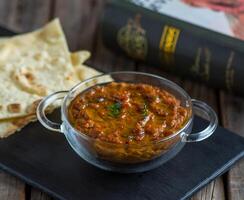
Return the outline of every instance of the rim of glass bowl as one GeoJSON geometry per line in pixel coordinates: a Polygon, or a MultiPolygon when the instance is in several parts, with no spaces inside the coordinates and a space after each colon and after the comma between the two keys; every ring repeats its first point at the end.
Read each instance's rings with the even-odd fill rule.
{"type": "MultiPolygon", "coordinates": [[[[68,98],[71,94],[73,92],[77,89],[82,85],[86,84],[86,83],[91,81],[96,78],[102,77],[103,76],[107,76],[117,74],[132,74],[148,76],[154,78],[156,78],[168,83],[168,85],[172,86],[172,87],[176,88],[176,90],[181,92],[186,97],[189,102],[189,107],[191,108],[191,112],[189,118],[188,116],[188,120],[183,127],[176,132],[175,133],[151,143],[159,143],[170,139],[173,138],[178,135],[185,129],[190,125],[193,119],[192,107],[191,98],[185,90],[175,83],[163,77],[156,75],[148,73],[143,72],[127,71],[115,71],[117,72],[105,73],[95,76],[94,76],[79,83],[69,90],[67,95],[64,98],[63,105],[62,103],[61,109],[62,115],[64,118],[65,123],[67,123],[76,134],[88,140],[98,140],[98,139],[91,137],[84,133],[83,133],[72,126],[69,121],[67,115],[68,106],[66,106],[66,105],[68,98]]],[[[130,145],[140,146],[140,144],[119,144],[111,142],[99,140],[101,142],[109,144],[118,145],[130,145]]],[[[152,144],[147,144],[150,145],[152,144]]],[[[145,146],[147,145],[142,145],[145,146]]]]}

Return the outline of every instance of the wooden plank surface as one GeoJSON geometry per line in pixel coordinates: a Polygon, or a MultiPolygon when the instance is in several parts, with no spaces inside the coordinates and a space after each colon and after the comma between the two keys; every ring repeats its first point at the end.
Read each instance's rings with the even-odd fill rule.
{"type": "Polygon", "coordinates": [[[64,0],[55,1],[53,17],[59,17],[63,26],[64,30],[69,42],[69,46],[71,50],[84,49],[92,50],[93,45],[99,19],[99,17],[101,14],[104,2],[103,0],[68,0],[70,1],[64,0]]]}
{"type": "Polygon", "coordinates": [[[4,172],[0,172],[0,199],[3,200],[24,200],[26,199],[25,190],[25,184],[20,180],[4,172]]]}
{"type": "MultiPolygon", "coordinates": [[[[244,99],[239,97],[235,97],[231,95],[221,92],[220,101],[222,117],[223,125],[227,128],[235,132],[244,137],[244,99]]],[[[241,161],[230,170],[227,175],[227,189],[228,199],[231,200],[240,200],[244,199],[244,159],[241,161]]]]}
{"type": "Polygon", "coordinates": [[[35,0],[1,0],[0,3],[0,24],[1,24],[17,32],[24,32],[28,31],[33,30],[45,24],[49,19],[50,14],[51,10],[50,11],[51,5],[51,1],[35,0]]]}
{"type": "MultiPolygon", "coordinates": [[[[220,116],[218,108],[218,97],[216,91],[207,87],[197,83],[193,83],[189,81],[184,81],[183,85],[182,86],[188,93],[191,97],[205,102],[213,108],[220,118],[220,116]]],[[[208,186],[205,187],[195,195],[193,196],[192,200],[223,200],[225,199],[224,186],[223,177],[220,177],[215,180],[211,182],[208,186]]]]}
{"type": "MultiPolygon", "coordinates": [[[[38,0],[0,0],[0,24],[4,25],[16,31],[23,32],[29,31],[41,26],[54,17],[59,17],[66,33],[71,50],[88,49],[92,51],[93,55],[89,63],[98,69],[105,71],[126,70],[135,70],[136,66],[134,62],[127,59],[122,56],[118,56],[104,47],[98,29],[99,20],[104,4],[104,0],[52,0],[48,1],[38,0]]],[[[244,136],[244,102],[243,98],[239,98],[221,93],[220,98],[215,91],[200,85],[187,81],[186,82],[178,81],[190,94],[192,97],[206,101],[218,111],[220,119],[224,126],[244,136]]],[[[226,182],[221,178],[215,180],[191,198],[197,200],[205,200],[212,199],[221,200],[225,199],[236,200],[240,200],[244,199],[244,163],[243,161],[238,164],[228,173],[226,182]],[[227,191],[223,190],[227,187],[227,191]]],[[[44,193],[25,185],[24,183],[13,177],[3,172],[0,172],[0,199],[12,200],[13,199],[30,199],[47,200],[52,199],[44,193]]],[[[162,72],[148,68],[150,69],[137,65],[138,70],[152,72],[159,74],[162,72]]],[[[178,80],[173,77],[172,80],[178,80]]]]}
{"type": "Polygon", "coordinates": [[[54,198],[52,198],[44,192],[40,191],[40,190],[35,188],[31,188],[31,191],[29,199],[34,200],[51,200],[54,198]]]}
{"type": "MultiPolygon", "coordinates": [[[[166,73],[164,73],[161,69],[157,68],[153,68],[152,66],[138,65],[138,70],[142,71],[159,75],[164,77],[170,80],[175,82],[185,89],[191,97],[196,99],[201,100],[207,103],[218,113],[218,99],[215,91],[197,83],[193,83],[190,81],[183,81],[176,77],[166,73]]],[[[192,197],[192,200],[224,200],[225,198],[224,187],[223,178],[221,177],[213,181],[192,197]]]]}
{"type": "MultiPolygon", "coordinates": [[[[33,30],[45,24],[49,21],[50,17],[51,7],[51,1],[34,0],[13,0],[5,1],[1,0],[0,3],[0,24],[14,31],[19,32],[25,32],[33,30]]],[[[26,194],[27,190],[31,192],[31,188],[21,181],[1,171],[0,176],[0,200],[22,200],[29,199],[29,194],[26,194]]],[[[33,199],[37,199],[41,200],[46,198],[31,198],[33,199]]],[[[44,192],[42,196],[48,196],[44,192]]]]}

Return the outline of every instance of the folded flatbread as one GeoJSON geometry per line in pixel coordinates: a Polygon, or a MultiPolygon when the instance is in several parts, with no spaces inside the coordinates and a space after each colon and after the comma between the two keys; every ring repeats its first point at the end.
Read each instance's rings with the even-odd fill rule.
{"type": "MultiPolygon", "coordinates": [[[[36,121],[36,108],[39,102],[46,96],[54,92],[62,90],[68,90],[79,82],[100,74],[101,73],[83,64],[90,56],[90,52],[86,51],[80,51],[72,53],[69,52],[66,40],[64,34],[60,25],[59,20],[56,19],[37,31],[9,38],[4,38],[0,39],[0,78],[1,82],[0,87],[0,138],[6,137],[18,131],[32,121],[36,121]]],[[[109,77],[107,81],[112,81],[109,77]]]]}
{"type": "Polygon", "coordinates": [[[64,35],[58,20],[55,20],[43,27],[43,28],[28,34],[21,35],[6,39],[0,42],[0,79],[2,84],[0,84],[0,119],[4,119],[29,115],[34,112],[33,105],[45,96],[56,91],[69,89],[74,85],[79,82],[79,80],[72,65],[70,55],[64,35]]]}
{"type": "MultiPolygon", "coordinates": [[[[22,128],[31,122],[36,121],[37,118],[36,117],[35,110],[37,106],[38,101],[37,100],[35,105],[35,103],[32,105],[33,107],[34,114],[30,114],[20,117],[11,118],[5,119],[1,119],[0,122],[0,138],[8,137],[9,136],[16,132],[21,130],[22,128]]],[[[78,65],[74,68],[79,71],[79,80],[82,81],[84,80],[100,74],[101,73],[91,68],[84,65],[78,65]]]]}

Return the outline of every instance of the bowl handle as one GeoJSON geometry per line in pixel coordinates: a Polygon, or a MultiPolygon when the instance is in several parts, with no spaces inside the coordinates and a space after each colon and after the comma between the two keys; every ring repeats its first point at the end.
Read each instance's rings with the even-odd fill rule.
{"type": "Polygon", "coordinates": [[[188,134],[184,133],[182,135],[182,141],[185,142],[196,142],[201,141],[207,138],[213,134],[217,127],[218,123],[218,119],[216,114],[214,110],[204,102],[198,100],[192,99],[193,111],[197,111],[206,115],[209,121],[209,125],[203,130],[199,132],[196,133],[192,133],[188,134]]]}
{"type": "Polygon", "coordinates": [[[65,97],[68,92],[69,91],[60,91],[51,94],[43,99],[39,104],[36,111],[37,115],[37,117],[40,123],[45,127],[50,130],[54,131],[61,132],[61,128],[60,130],[61,124],[50,121],[46,116],[46,115],[45,111],[48,106],[56,101],[65,97]]]}

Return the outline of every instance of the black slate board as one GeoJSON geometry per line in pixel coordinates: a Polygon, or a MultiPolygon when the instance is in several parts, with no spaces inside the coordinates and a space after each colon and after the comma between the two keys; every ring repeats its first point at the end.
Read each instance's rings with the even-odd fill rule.
{"type": "MultiPolygon", "coordinates": [[[[167,163],[156,169],[148,172],[136,174],[120,174],[103,171],[88,164],[75,154],[66,141],[63,135],[59,133],[48,131],[37,122],[30,124],[18,133],[5,139],[0,140],[0,167],[4,170],[20,178],[28,183],[41,189],[53,196],[60,199],[70,199],[74,200],[78,199],[109,200],[142,200],[147,199],[160,200],[165,199],[169,200],[186,199],[209,182],[227,170],[238,160],[244,156],[244,139],[237,135],[219,126],[213,136],[203,142],[187,144],[179,154],[167,163]]],[[[197,117],[194,121],[194,130],[200,129],[207,124],[203,119],[197,117]]],[[[9,35],[12,33],[0,28],[0,34],[9,35]]],[[[58,114],[57,112],[52,115],[57,118],[58,114]]]]}
{"type": "MultiPolygon", "coordinates": [[[[185,199],[212,180],[224,172],[239,159],[244,156],[244,139],[237,135],[219,127],[212,137],[206,140],[198,143],[188,143],[179,154],[167,163],[156,169],[148,172],[136,174],[120,174],[103,171],[92,166],[81,159],[69,146],[64,137],[61,133],[51,132],[46,129],[37,122],[27,125],[21,132],[0,141],[0,167],[10,173],[39,188],[60,199],[72,199],[117,200],[127,199],[128,200],[140,200],[147,199],[160,200],[165,199],[170,200],[185,199]]],[[[205,120],[196,117],[194,121],[195,125],[194,130],[199,129],[205,125],[205,120]]]]}

